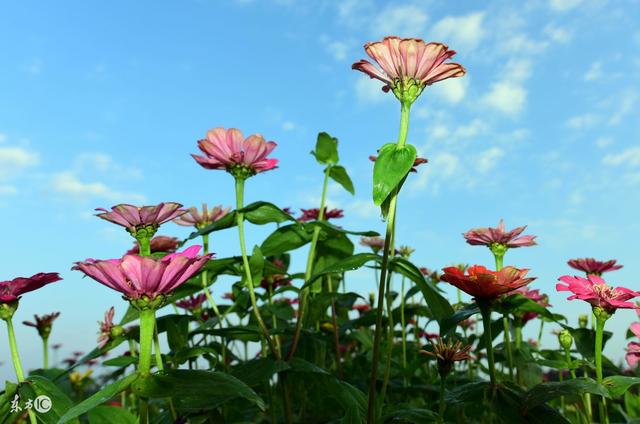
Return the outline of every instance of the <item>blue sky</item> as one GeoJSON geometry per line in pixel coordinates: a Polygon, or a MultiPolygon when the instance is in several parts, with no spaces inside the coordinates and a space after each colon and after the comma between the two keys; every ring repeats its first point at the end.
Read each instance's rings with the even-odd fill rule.
{"type": "MultiPolygon", "coordinates": [[[[397,136],[399,106],[393,96],[380,92],[380,84],[350,69],[352,63],[366,56],[361,45],[386,35],[415,36],[446,43],[458,52],[454,60],[466,66],[468,75],[427,89],[413,108],[409,139],[430,162],[407,182],[400,202],[398,242],[416,247],[415,262],[435,269],[457,262],[492,264],[488,250],[466,245],[460,234],[472,227],[494,225],[504,216],[508,227],[529,224],[528,233],[538,235],[539,246],[508,252],[506,263],[532,269],[531,274],[540,278],[532,285],[550,294],[556,312],[574,316],[589,310],[582,302],[568,302],[554,291],[555,279],[569,271],[565,260],[575,257],[617,258],[626,267],[610,276],[611,283],[638,289],[638,216],[640,177],[640,114],[640,1],[546,0],[526,2],[479,2],[342,0],[204,1],[174,2],[24,2],[4,4],[0,19],[0,208],[3,226],[2,279],[58,270],[66,280],[24,296],[15,321],[56,310],[62,311],[50,341],[64,343],[63,353],[94,347],[98,321],[111,304],[122,314],[126,306],[117,294],[69,270],[75,260],[117,257],[132,244],[125,231],[92,216],[93,209],[123,202],[150,204],[176,200],[186,205],[233,204],[232,179],[227,174],[200,169],[189,156],[207,129],[217,126],[238,127],[246,134],[258,132],[279,144],[273,155],[281,160],[280,168],[249,180],[246,201],[264,200],[294,208],[318,206],[322,171],[309,154],[319,130],[339,137],[341,158],[356,183],[356,197],[331,186],[329,206],[346,209],[341,226],[382,231],[384,225],[370,199],[372,165],[366,157],[397,136]]],[[[19,344],[28,369],[41,363],[39,341],[34,330],[18,325],[19,344]]],[[[621,358],[625,326],[635,317],[631,311],[620,311],[609,326],[619,331],[606,353],[621,358]]],[[[221,257],[239,253],[234,230],[215,234],[212,248],[221,257]]],[[[369,274],[363,271],[349,278],[350,289],[367,293],[375,288],[369,274]]],[[[0,377],[11,378],[7,344],[0,343],[0,377]]],[[[271,228],[252,228],[248,242],[258,244],[271,228]]],[[[187,230],[169,223],[160,232],[185,237],[187,230]]],[[[216,288],[217,295],[225,291],[231,282],[222,280],[216,288]]],[[[293,265],[303,267],[301,257],[293,265]]]]}

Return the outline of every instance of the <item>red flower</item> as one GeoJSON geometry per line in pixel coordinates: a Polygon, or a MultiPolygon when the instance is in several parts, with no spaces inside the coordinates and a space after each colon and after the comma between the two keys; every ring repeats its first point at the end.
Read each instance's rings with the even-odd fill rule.
{"type": "Polygon", "coordinates": [[[584,272],[587,274],[593,274],[599,276],[606,272],[614,271],[621,269],[624,265],[616,265],[617,260],[600,261],[593,258],[579,258],[577,259],[572,259],[567,262],[569,266],[573,268],[584,272]]]}
{"type": "Polygon", "coordinates": [[[62,279],[58,273],[39,273],[29,277],[19,277],[12,280],[4,281],[0,281],[0,304],[14,301],[18,299],[22,294],[36,290],[48,284],[58,281],[62,279]]]}
{"type": "Polygon", "coordinates": [[[475,265],[467,269],[467,275],[457,267],[447,267],[443,269],[444,273],[440,279],[453,285],[476,299],[491,300],[495,299],[504,294],[511,292],[532,282],[536,278],[529,278],[525,277],[528,271],[527,269],[520,269],[510,266],[505,267],[496,272],[479,265],[475,265]]]}
{"type": "Polygon", "coordinates": [[[149,226],[157,229],[160,225],[177,217],[187,212],[185,209],[181,209],[182,205],[174,202],[165,202],[157,205],[139,207],[127,204],[120,204],[112,207],[110,212],[102,208],[96,208],[102,213],[97,214],[98,217],[113,223],[124,227],[134,235],[136,230],[145,227],[149,226]]]}
{"type": "Polygon", "coordinates": [[[604,280],[596,275],[590,274],[585,278],[574,276],[563,276],[558,279],[563,283],[556,283],[556,291],[569,291],[573,293],[567,300],[579,299],[583,300],[591,304],[595,308],[602,308],[608,313],[614,313],[617,308],[637,309],[638,305],[628,301],[640,295],[639,293],[623,287],[618,287],[614,288],[606,284],[604,280]]]}
{"type": "Polygon", "coordinates": [[[352,310],[356,310],[357,311],[361,314],[370,310],[371,310],[371,306],[368,304],[355,304],[352,306],[352,310]]]}

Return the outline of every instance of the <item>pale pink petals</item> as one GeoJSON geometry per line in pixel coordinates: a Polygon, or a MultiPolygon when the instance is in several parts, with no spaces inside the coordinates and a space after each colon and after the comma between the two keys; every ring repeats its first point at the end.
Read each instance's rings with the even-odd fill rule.
{"type": "Polygon", "coordinates": [[[112,207],[111,211],[101,208],[95,210],[102,212],[95,216],[130,229],[134,229],[139,226],[158,226],[179,216],[187,212],[185,209],[181,209],[182,205],[174,202],[165,202],[157,205],[138,207],[126,204],[120,204],[112,207]]]}
{"type": "Polygon", "coordinates": [[[469,245],[484,245],[489,247],[493,244],[502,244],[509,248],[514,248],[537,245],[535,241],[536,236],[524,235],[526,236],[519,236],[526,228],[526,226],[521,226],[509,231],[505,231],[505,227],[502,218],[496,228],[489,227],[475,228],[463,234],[463,236],[469,245]]]}
{"type": "Polygon", "coordinates": [[[587,274],[591,274],[600,275],[606,272],[609,272],[621,269],[623,265],[616,264],[617,261],[613,259],[612,260],[604,261],[597,260],[593,258],[580,258],[576,259],[572,259],[567,262],[569,266],[573,268],[584,272],[587,274]]]}
{"type": "Polygon", "coordinates": [[[225,216],[231,211],[231,207],[223,208],[221,204],[209,209],[206,204],[203,204],[201,214],[196,207],[189,208],[186,214],[178,218],[174,219],[174,222],[179,225],[186,226],[193,226],[199,228],[203,228],[214,223],[225,216]]]}

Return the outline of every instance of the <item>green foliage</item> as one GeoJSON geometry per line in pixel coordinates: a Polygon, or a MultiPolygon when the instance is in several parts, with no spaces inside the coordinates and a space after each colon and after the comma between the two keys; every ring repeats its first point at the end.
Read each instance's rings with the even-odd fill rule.
{"type": "Polygon", "coordinates": [[[374,166],[373,181],[373,200],[376,205],[380,206],[383,202],[400,183],[410,171],[417,156],[415,147],[409,144],[401,147],[393,143],[387,143],[380,150],[374,166]]]}

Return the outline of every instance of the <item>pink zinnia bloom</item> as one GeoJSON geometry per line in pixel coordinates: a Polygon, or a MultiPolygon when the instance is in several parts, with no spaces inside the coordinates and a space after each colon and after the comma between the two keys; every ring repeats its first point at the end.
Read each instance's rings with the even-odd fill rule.
{"type": "Polygon", "coordinates": [[[466,293],[477,299],[491,300],[495,299],[504,294],[511,292],[532,282],[535,278],[525,277],[528,271],[527,269],[518,269],[511,266],[507,266],[498,271],[493,271],[479,265],[475,265],[468,268],[467,273],[457,267],[449,267],[443,268],[444,274],[439,278],[443,281],[450,283],[466,293]]]}
{"type": "Polygon", "coordinates": [[[614,288],[608,285],[603,279],[598,276],[592,274],[585,278],[574,276],[563,276],[558,279],[563,283],[556,283],[556,291],[569,291],[573,293],[567,300],[579,299],[583,300],[591,304],[594,308],[597,307],[604,309],[607,313],[614,313],[617,308],[637,309],[638,305],[628,301],[640,295],[639,293],[623,287],[618,287],[614,288]]]}
{"type": "Polygon", "coordinates": [[[19,277],[12,280],[4,281],[0,281],[0,303],[7,303],[17,300],[22,294],[36,290],[48,284],[58,281],[62,279],[58,273],[39,273],[29,277],[19,277]]]}
{"type": "Polygon", "coordinates": [[[153,300],[158,296],[168,294],[185,282],[199,271],[213,255],[211,254],[197,256],[201,246],[193,246],[183,251],[170,254],[159,259],[152,257],[143,257],[136,255],[125,255],[121,259],[101,260],[88,259],[83,262],[77,262],[72,269],[81,271],[91,278],[104,285],[122,293],[129,299],[139,299],[143,297],[153,300]]]}
{"type": "MultiPolygon", "coordinates": [[[[548,301],[548,295],[540,293],[539,289],[532,290],[527,287],[522,287],[514,292],[522,295],[532,300],[537,303],[541,306],[546,307],[551,306],[548,301]]],[[[534,312],[526,312],[522,314],[521,318],[524,323],[536,318],[538,314],[534,312]]]]}
{"type": "Polygon", "coordinates": [[[360,245],[365,246],[371,248],[374,253],[378,252],[384,248],[384,240],[383,238],[374,236],[375,237],[361,237],[360,241],[360,245]]]}
{"type": "Polygon", "coordinates": [[[228,214],[231,210],[231,207],[224,208],[220,205],[214,206],[213,208],[209,209],[206,204],[202,204],[202,212],[198,211],[198,209],[194,207],[189,208],[187,213],[178,218],[174,219],[174,222],[179,225],[186,226],[190,226],[198,228],[203,228],[217,221],[228,214]]]}
{"type": "MultiPolygon", "coordinates": [[[[298,221],[303,222],[318,220],[319,216],[319,208],[313,208],[311,209],[301,209],[302,215],[298,219],[298,221]]],[[[324,217],[325,220],[339,218],[344,218],[343,210],[339,209],[330,209],[325,208],[324,217]]]]}
{"type": "MultiPolygon", "coordinates": [[[[627,346],[625,358],[629,366],[633,367],[637,364],[640,359],[640,343],[631,341],[627,346]]],[[[640,338],[640,323],[636,322],[636,323],[631,324],[630,329],[633,334],[638,338],[640,338]]]]}
{"type": "Polygon", "coordinates": [[[182,205],[174,202],[165,202],[157,205],[139,207],[127,204],[120,204],[112,207],[110,212],[103,208],[95,209],[102,212],[96,215],[103,219],[126,228],[130,231],[135,231],[137,228],[150,226],[158,228],[161,224],[172,220],[188,211],[181,209],[182,205]]]}
{"type": "Polygon", "coordinates": [[[387,93],[390,89],[400,98],[396,90],[404,91],[413,86],[417,86],[419,91],[433,83],[454,77],[460,77],[466,74],[463,67],[456,63],[444,63],[455,55],[455,51],[449,50],[446,45],[435,42],[425,43],[422,39],[408,38],[402,39],[391,35],[379,42],[366,43],[364,47],[366,52],[383,70],[379,69],[367,60],[360,60],[352,65],[352,69],[358,70],[384,83],[383,90],[387,93]]]}
{"type": "Polygon", "coordinates": [[[501,218],[497,228],[488,227],[476,228],[462,234],[469,245],[484,245],[490,247],[497,244],[505,246],[509,248],[516,248],[536,245],[535,238],[537,237],[528,235],[522,236],[519,235],[526,229],[526,226],[521,226],[509,231],[505,230],[504,222],[501,218]]]}
{"type": "Polygon", "coordinates": [[[36,328],[39,334],[43,338],[48,338],[51,332],[52,327],[54,320],[60,316],[60,312],[55,312],[50,314],[46,314],[42,316],[34,315],[35,322],[23,321],[24,325],[36,328]]]}
{"type": "Polygon", "coordinates": [[[266,158],[277,145],[274,141],[266,141],[262,135],[258,134],[251,135],[245,140],[241,131],[234,128],[227,129],[218,127],[208,131],[205,139],[198,141],[198,146],[205,156],[191,155],[203,167],[207,169],[226,170],[231,173],[246,172],[245,177],[273,169],[277,166],[278,159],[266,158]]]}
{"type": "MultiPolygon", "coordinates": [[[[172,253],[176,251],[180,245],[181,241],[177,237],[161,236],[154,236],[150,241],[150,253],[156,253],[161,252],[168,253],[172,253]]],[[[139,244],[136,242],[130,250],[125,253],[127,254],[139,254],[139,244]]]]}
{"type": "Polygon", "coordinates": [[[623,265],[616,264],[617,260],[600,261],[593,258],[580,258],[576,259],[572,259],[567,262],[569,266],[573,268],[584,272],[587,274],[592,274],[600,276],[604,273],[621,269],[623,265]]]}
{"type": "Polygon", "coordinates": [[[184,309],[191,312],[198,311],[201,309],[203,304],[206,300],[206,295],[203,293],[201,293],[196,296],[191,296],[188,298],[179,301],[175,303],[177,307],[184,309]]]}
{"type": "Polygon", "coordinates": [[[109,341],[111,336],[111,332],[114,325],[113,320],[115,312],[115,308],[112,306],[105,314],[103,322],[98,321],[99,327],[98,345],[101,350],[109,341]]]}

